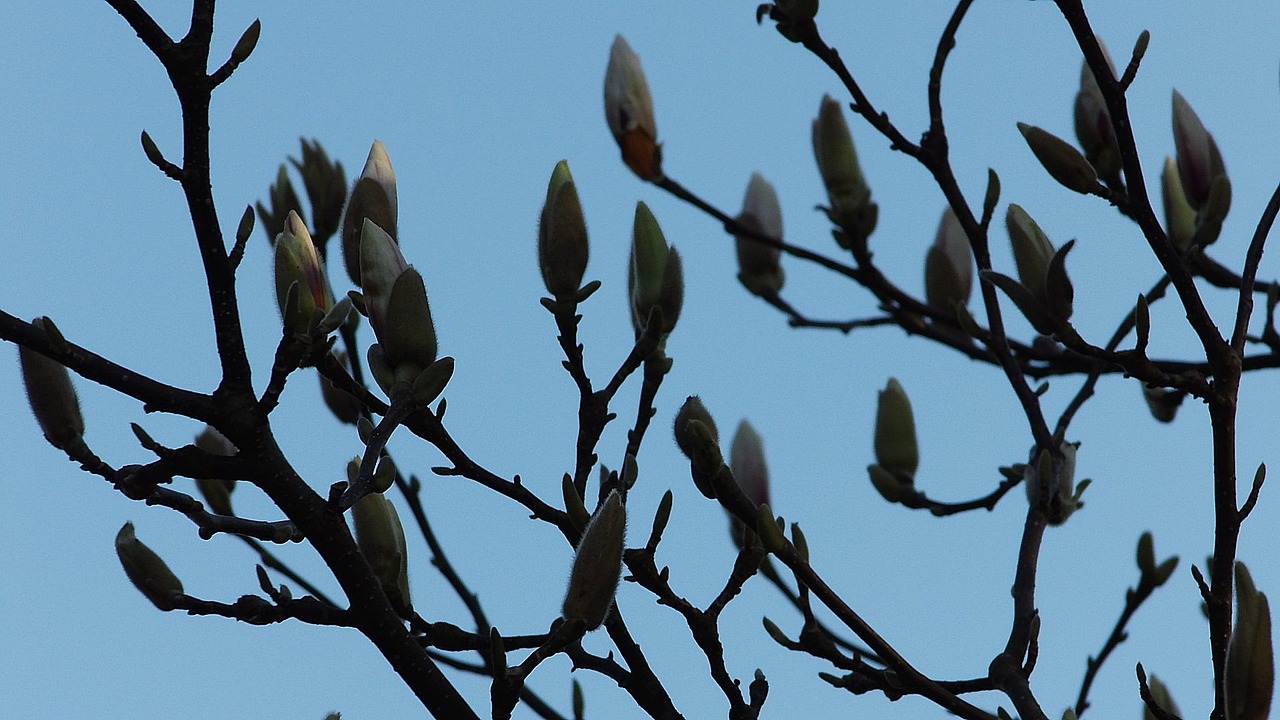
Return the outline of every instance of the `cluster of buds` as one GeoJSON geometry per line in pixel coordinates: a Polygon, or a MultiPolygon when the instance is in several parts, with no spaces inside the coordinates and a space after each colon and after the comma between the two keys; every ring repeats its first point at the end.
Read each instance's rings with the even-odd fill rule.
{"type": "MultiPolygon", "coordinates": [[[[85,427],[77,396],[66,367],[53,359],[23,346],[19,346],[20,368],[30,407],[45,438],[54,447],[69,453],[79,453],[84,447],[83,438],[85,427]]],[[[32,325],[45,332],[53,345],[66,344],[60,333],[48,318],[40,317],[32,320],[32,325]]]]}
{"type": "Polygon", "coordinates": [[[125,523],[115,538],[115,547],[118,557],[127,576],[137,589],[160,610],[167,611],[174,609],[176,597],[183,595],[183,586],[181,582],[157,554],[136,538],[133,523],[125,523]]]}
{"type": "Polygon", "coordinates": [[[412,609],[407,573],[407,552],[404,531],[394,506],[381,492],[374,492],[360,499],[352,508],[357,544],[396,612],[403,617],[411,617],[412,609]]]}
{"type": "Polygon", "coordinates": [[[927,303],[942,313],[953,314],[958,306],[966,306],[971,295],[973,276],[973,262],[968,237],[953,210],[949,206],[943,213],[934,241],[927,253],[925,265],[925,287],[927,303]]]}
{"type": "MultiPolygon", "coordinates": [[[[231,495],[236,485],[236,479],[229,480],[218,478],[197,478],[195,482],[198,490],[211,510],[219,515],[230,516],[234,515],[231,502],[231,495]]],[[[207,427],[193,438],[195,447],[211,455],[224,456],[233,456],[237,454],[237,447],[213,427],[207,427]]]]}
{"type": "Polygon", "coordinates": [[[656,141],[657,134],[652,97],[639,58],[622,36],[617,35],[612,45],[604,83],[604,100],[606,120],[609,128],[620,148],[623,161],[643,181],[659,181],[663,176],[661,165],[661,147],[656,141]]]}
{"type": "MultiPolygon", "coordinates": [[[[730,470],[743,493],[756,507],[770,504],[769,476],[763,448],[762,438],[750,423],[745,419],[739,424],[730,447],[730,470]]],[[[743,549],[749,542],[749,536],[745,524],[735,516],[730,515],[730,526],[731,536],[736,546],[743,549]]]]}
{"type": "Polygon", "coordinates": [[[625,503],[617,490],[613,490],[592,516],[578,543],[567,589],[562,608],[562,617],[567,621],[582,622],[584,632],[593,630],[601,626],[607,618],[612,605],[621,573],[623,551],[625,542],[626,512],[625,503]]]}
{"type": "MultiPolygon", "coordinates": [[[[765,297],[775,296],[783,287],[785,275],[780,263],[781,249],[757,241],[747,237],[737,236],[735,240],[739,270],[738,279],[752,294],[765,297]]],[[[774,187],[758,173],[753,173],[748,184],[741,213],[737,219],[740,224],[757,233],[781,242],[784,238],[780,204],[774,187]]]]}
{"type": "Polygon", "coordinates": [[[349,308],[344,304],[332,319],[327,316],[336,308],[323,263],[307,227],[297,212],[291,210],[286,217],[282,231],[276,236],[274,252],[275,286],[278,304],[286,331],[298,335],[306,335],[323,323],[326,334],[336,328],[345,318],[349,308]]]}
{"type": "Polygon", "coordinates": [[[837,242],[845,249],[865,249],[867,239],[877,226],[878,207],[871,199],[871,193],[862,173],[851,134],[839,102],[824,94],[817,119],[812,124],[812,142],[817,163],[831,205],[826,210],[830,220],[841,229],[836,234],[837,242]]]}
{"type": "Polygon", "coordinates": [[[1184,252],[1194,247],[1205,247],[1217,239],[1231,203],[1231,187],[1220,152],[1212,136],[1180,93],[1175,90],[1173,94],[1173,130],[1177,160],[1167,160],[1162,175],[1162,195],[1165,209],[1166,231],[1175,247],[1184,252]]]}
{"type": "MultiPolygon", "coordinates": [[[[1113,124],[1103,96],[1092,69],[1087,63],[1083,63],[1080,78],[1080,87],[1075,99],[1073,112],[1075,132],[1085,157],[1103,181],[1113,188],[1119,187],[1122,165],[1113,124]]],[[[1111,76],[1115,77],[1114,66],[1106,49],[1102,47],[1103,54],[1106,59],[1111,76]]]]}
{"type": "Polygon", "coordinates": [[[1062,525],[1074,511],[1083,506],[1080,497],[1089,481],[1084,481],[1077,487],[1074,479],[1077,450],[1080,444],[1063,441],[1055,453],[1046,449],[1037,451],[1033,447],[1030,460],[1023,470],[1023,480],[1030,506],[1041,508],[1050,525],[1062,525]]]}
{"type": "Polygon", "coordinates": [[[633,237],[628,272],[628,289],[633,327],[637,336],[643,333],[651,322],[656,322],[658,332],[663,335],[669,334],[676,325],[683,304],[683,276],[681,259],[677,251],[668,244],[657,221],[645,203],[638,202],[634,218],[633,237]]]}
{"type": "Polygon", "coordinates": [[[1074,239],[1056,250],[1043,231],[1021,206],[1011,203],[1005,216],[1019,279],[1018,281],[994,271],[984,271],[982,277],[1003,290],[1030,322],[1037,332],[1049,336],[1070,330],[1069,321],[1073,311],[1074,290],[1065,268],[1065,258],[1074,245],[1074,239]]]}
{"type": "Polygon", "coordinates": [[[689,396],[676,415],[673,431],[676,442],[682,452],[690,461],[692,479],[700,492],[709,499],[717,498],[715,480],[724,464],[723,457],[720,450],[718,430],[713,418],[697,396],[689,396]]]}
{"type": "Polygon", "coordinates": [[[1233,720],[1266,720],[1270,710],[1274,687],[1274,661],[1268,597],[1257,589],[1246,566],[1241,561],[1235,564],[1236,616],[1228,651],[1226,670],[1227,696],[1227,717],[1233,720]]]}
{"type": "Polygon", "coordinates": [[[914,477],[919,465],[919,454],[913,413],[908,396],[896,378],[890,378],[884,390],[879,392],[874,436],[874,452],[877,464],[868,465],[868,474],[875,489],[890,503],[899,502],[914,493],[914,477]]]}
{"type": "Polygon", "coordinates": [[[366,221],[371,221],[393,239],[398,239],[398,219],[396,176],[385,146],[379,141],[374,141],[363,170],[351,191],[342,223],[342,246],[344,263],[349,277],[355,285],[363,287],[361,266],[363,229],[366,221]]]}
{"type": "Polygon", "coordinates": [[[562,160],[556,165],[548,185],[547,195],[540,217],[537,246],[539,264],[545,287],[557,300],[577,302],[589,255],[589,246],[585,220],[575,185],[566,160],[562,160]]]}

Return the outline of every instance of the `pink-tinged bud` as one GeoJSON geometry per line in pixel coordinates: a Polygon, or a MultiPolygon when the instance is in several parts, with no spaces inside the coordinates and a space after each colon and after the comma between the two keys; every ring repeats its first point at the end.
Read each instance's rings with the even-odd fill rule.
{"type": "Polygon", "coordinates": [[[343,255],[347,271],[353,283],[359,285],[362,280],[362,271],[360,266],[362,229],[366,220],[371,221],[391,237],[398,238],[396,177],[385,148],[380,141],[374,141],[362,174],[351,191],[342,226],[343,255]]]}
{"type": "Polygon", "coordinates": [[[661,161],[661,148],[656,141],[656,124],[651,94],[639,59],[622,36],[617,35],[612,45],[604,85],[604,97],[606,121],[621,150],[623,160],[637,176],[646,181],[654,181],[662,178],[661,161]]]}
{"type": "MultiPolygon", "coordinates": [[[[769,246],[744,237],[736,237],[736,246],[739,271],[738,279],[753,294],[763,296],[775,295],[783,286],[786,277],[780,265],[781,249],[769,246]]],[[[751,177],[747,188],[742,211],[737,219],[742,224],[766,236],[779,241],[783,240],[783,228],[780,205],[775,189],[759,173],[754,173],[751,177]]]]}
{"type": "Polygon", "coordinates": [[[1208,201],[1215,179],[1226,173],[1222,158],[1215,141],[1186,100],[1175,90],[1173,94],[1173,127],[1177,167],[1183,190],[1191,207],[1199,211],[1208,201]]]}
{"type": "MultiPolygon", "coordinates": [[[[1094,74],[1088,64],[1084,63],[1081,70],[1080,87],[1074,103],[1074,122],[1076,135],[1085,156],[1104,180],[1112,184],[1119,179],[1121,165],[1118,144],[1108,110],[1094,74]]],[[[1114,68],[1104,46],[1103,53],[1114,78],[1114,68]]]]}
{"type": "Polygon", "coordinates": [[[283,231],[275,239],[275,281],[278,304],[283,317],[287,312],[287,299],[291,287],[296,287],[298,310],[306,325],[295,329],[301,331],[310,329],[331,309],[334,303],[323,264],[306,226],[296,212],[290,211],[286,218],[283,231]]]}
{"type": "Polygon", "coordinates": [[[581,621],[587,632],[602,626],[608,616],[620,577],[625,540],[626,510],[619,493],[614,489],[591,518],[579,541],[562,610],[562,616],[569,621],[581,621]]]}
{"type": "Polygon", "coordinates": [[[768,471],[764,455],[762,438],[748,421],[742,420],[731,443],[730,466],[735,479],[746,497],[755,505],[770,503],[768,471]]]}
{"type": "Polygon", "coordinates": [[[119,559],[128,577],[138,590],[160,610],[167,611],[174,609],[174,599],[183,593],[183,585],[158,555],[137,539],[132,523],[125,523],[116,536],[115,547],[119,559]]]}
{"type": "Polygon", "coordinates": [[[1267,720],[1270,710],[1274,687],[1274,663],[1271,621],[1267,596],[1257,589],[1244,563],[1238,561],[1235,566],[1236,594],[1236,616],[1228,651],[1226,670],[1227,698],[1227,719],[1232,720],[1267,720]]]}
{"type": "MultiPolygon", "coordinates": [[[[20,367],[30,406],[39,426],[47,441],[56,448],[69,452],[83,443],[84,423],[77,396],[65,366],[50,358],[25,347],[19,346],[20,367]]],[[[46,327],[46,318],[36,318],[32,324],[42,329],[46,327]]]]}
{"type": "Polygon", "coordinates": [[[853,140],[839,103],[829,96],[823,96],[818,117],[812,124],[812,142],[816,160],[830,201],[829,218],[844,231],[836,239],[847,249],[863,246],[877,224],[878,206],[871,201],[871,193],[862,173],[853,140]]]}
{"type": "Polygon", "coordinates": [[[374,492],[359,500],[352,508],[357,544],[395,610],[404,618],[413,613],[407,576],[407,557],[405,537],[398,515],[392,503],[381,494],[374,492]]]}
{"type": "Polygon", "coordinates": [[[973,261],[968,238],[953,210],[949,206],[943,213],[934,241],[927,254],[925,268],[925,286],[927,302],[941,312],[952,314],[957,303],[966,305],[971,295],[973,278],[973,261]]]}
{"type": "Polygon", "coordinates": [[[633,326],[637,335],[643,332],[654,309],[660,310],[663,325],[658,329],[665,334],[671,332],[676,325],[683,303],[683,280],[682,265],[679,254],[669,246],[654,216],[643,202],[638,202],[633,227],[633,240],[628,273],[628,286],[633,326]]]}

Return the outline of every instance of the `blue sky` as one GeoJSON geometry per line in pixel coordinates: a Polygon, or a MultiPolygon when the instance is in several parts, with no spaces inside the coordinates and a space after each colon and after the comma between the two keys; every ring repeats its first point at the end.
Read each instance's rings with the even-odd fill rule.
{"type": "MultiPolygon", "coordinates": [[[[553,164],[569,159],[592,235],[590,277],[604,286],[580,311],[589,372],[607,378],[630,348],[624,271],[635,201],[646,200],[685,260],[686,308],[667,348],[676,365],[663,387],[631,501],[633,544],[641,543],[662,492],[675,489],[672,524],[659,554],[678,592],[704,606],[722,583],[733,557],[722,511],[695,492],[667,428],[685,395],[700,394],[727,437],[744,416],[762,433],[773,478],[774,509],[805,528],[816,568],[921,671],[950,680],[981,674],[1007,634],[1013,561],[1024,512],[1020,489],[994,511],[939,520],[883,503],[867,482],[876,391],[897,376],[914,403],[923,457],[916,483],[933,497],[963,501],[990,492],[999,466],[1023,460],[1032,440],[1001,374],[892,328],[841,334],[796,330],[737,284],[732,243],[709,218],[630,175],[601,116],[601,85],[610,42],[620,31],[643,60],[654,97],[667,174],[732,214],[755,170],[778,187],[788,241],[839,256],[815,204],[826,200],[810,151],[809,126],[824,92],[845,99],[835,78],[800,48],[754,22],[754,3],[473,3],[446,11],[405,3],[220,3],[214,56],[223,57],[255,16],[264,23],[258,50],[213,99],[214,197],[228,233],[246,205],[260,198],[300,136],[315,137],[355,175],[374,138],[386,143],[399,179],[401,246],[426,279],[443,353],[456,357],[447,425],[474,459],[559,504],[559,477],[572,461],[576,396],[561,361],[534,256],[536,221],[553,164]]],[[[46,446],[26,409],[15,361],[0,366],[0,446],[9,460],[0,537],[0,714],[13,717],[324,717],[414,717],[416,700],[356,632],[287,624],[266,628],[155,611],[126,581],[111,550],[115,531],[129,519],[197,596],[228,601],[255,590],[254,557],[230,537],[201,542],[185,518],[129,501],[46,446]]],[[[145,128],[171,158],[180,157],[178,106],[158,63],[105,3],[9,3],[0,8],[0,113],[1,221],[0,308],[22,317],[51,316],[70,340],[163,381],[208,392],[218,380],[203,280],[179,189],[144,160],[137,137],[145,128]]],[[[1142,530],[1154,532],[1158,556],[1182,555],[1179,573],[1144,609],[1095,686],[1093,715],[1137,716],[1135,662],[1166,680],[1187,716],[1206,715],[1212,705],[1206,632],[1189,570],[1211,547],[1207,413],[1189,402],[1171,427],[1150,419],[1135,383],[1110,375],[1074,424],[1079,476],[1094,478],[1084,510],[1047,535],[1040,566],[1041,658],[1032,683],[1051,716],[1074,701],[1087,656],[1100,648],[1136,575],[1132,549],[1142,530]]],[[[1081,334],[1100,343],[1159,273],[1140,236],[1098,200],[1063,191],[1042,172],[1014,127],[1021,120],[1069,137],[1079,54],[1051,2],[979,2],[960,33],[944,87],[956,172],[972,203],[979,204],[988,166],[1001,173],[1005,202],[1022,203],[1057,244],[1078,238],[1070,262],[1081,334]]],[[[1260,0],[1210,8],[1207,3],[1097,4],[1092,21],[1119,64],[1142,28],[1153,40],[1129,99],[1149,179],[1171,151],[1169,95],[1176,86],[1216,136],[1234,185],[1233,210],[1212,255],[1237,267],[1280,165],[1276,43],[1280,6],[1260,0]]],[[[541,632],[558,612],[572,553],[559,535],[500,498],[456,478],[434,478],[435,449],[399,436],[391,444],[401,466],[424,477],[424,502],[450,554],[504,634],[541,632]]],[[[913,139],[924,126],[926,70],[949,7],[918,0],[880,5],[826,2],[819,23],[871,97],[913,139]]],[[[795,634],[799,618],[765,582],[752,582],[723,617],[729,671],[747,681],[758,666],[772,681],[765,717],[936,716],[924,701],[849,696],[816,679],[823,663],[783,651],[763,634],[761,614],[795,634]]],[[[881,218],[870,244],[882,269],[906,289],[921,292],[923,260],[942,209],[941,195],[920,168],[858,124],[853,129],[881,218]]],[[[686,717],[722,717],[726,706],[678,617],[636,586],[623,584],[619,604],[686,717]]],[[[292,380],[274,423],[294,465],[319,489],[338,479],[360,441],[324,410],[313,377],[292,380]]],[[[144,415],[137,402],[79,381],[91,448],[115,466],[146,461],[127,424],[137,422],[165,445],[184,445],[200,427],[180,418],[144,415]]],[[[266,239],[256,232],[238,279],[256,386],[264,385],[279,332],[266,239]]],[[[870,296],[812,267],[786,259],[788,300],[816,317],[849,318],[875,314],[870,296]]],[[[1275,457],[1275,373],[1246,377],[1240,414],[1240,475],[1275,457]]],[[[1280,587],[1274,491],[1267,491],[1241,536],[1240,552],[1263,591],[1280,587]]],[[[409,547],[415,601],[430,617],[463,623],[466,616],[417,544],[409,547]]],[[[1152,355],[1193,358],[1195,345],[1172,301],[1152,307],[1152,355]]],[[[582,671],[589,717],[635,717],[634,705],[606,681],[582,671]]],[[[568,664],[557,659],[534,674],[530,685],[567,713],[568,664]]],[[[309,548],[289,546],[286,558],[328,590],[336,589],[309,548]]],[[[175,36],[184,33],[188,7],[152,2],[157,19],[175,36]]],[[[599,446],[607,465],[619,466],[627,427],[617,420],[599,446]]],[[[242,486],[234,502],[249,517],[278,518],[260,495],[242,486]]],[[[1078,384],[1059,378],[1045,396],[1053,418],[1078,384]]],[[[1234,312],[1233,294],[1206,293],[1220,325],[1234,312]]],[[[622,419],[633,416],[638,381],[628,382],[615,403],[622,419]]],[[[488,685],[463,676],[458,687],[480,702],[488,685]]],[[[995,263],[1011,272],[1011,253],[997,232],[995,263]]],[[[1280,276],[1274,252],[1263,259],[1260,277],[1280,276]]],[[[588,637],[588,649],[606,653],[605,638],[588,637]]],[[[1012,332],[1027,340],[1031,328],[1015,318],[1012,332]]]]}

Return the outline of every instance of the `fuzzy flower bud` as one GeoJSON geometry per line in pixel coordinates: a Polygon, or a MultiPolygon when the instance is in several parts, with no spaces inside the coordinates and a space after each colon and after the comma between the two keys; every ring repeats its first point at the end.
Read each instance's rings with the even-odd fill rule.
{"type": "Polygon", "coordinates": [[[878,215],[878,206],[871,201],[871,194],[861,170],[853,141],[839,102],[824,94],[817,119],[812,124],[812,142],[819,170],[828,194],[830,205],[828,212],[830,219],[843,230],[844,238],[837,238],[845,249],[863,246],[875,228],[878,215]]]}
{"type": "Polygon", "coordinates": [[[589,255],[587,230],[577,191],[566,161],[562,160],[555,167],[549,185],[538,228],[538,259],[545,286],[552,295],[558,298],[575,298],[582,283],[589,255]]]}
{"type": "Polygon", "coordinates": [[[397,375],[411,381],[436,359],[437,343],[424,284],[420,274],[406,263],[397,243],[385,231],[367,219],[363,226],[360,263],[365,306],[372,327],[388,366],[397,375]]]}
{"type": "Polygon", "coordinates": [[[676,415],[673,431],[677,444],[682,452],[690,461],[692,478],[699,491],[709,499],[714,499],[716,495],[712,479],[724,463],[719,447],[718,431],[714,420],[701,401],[697,396],[689,396],[676,415]]]}
{"type": "Polygon", "coordinates": [[[1087,159],[1078,150],[1062,139],[1040,128],[1019,122],[1017,126],[1031,150],[1046,170],[1055,180],[1068,189],[1084,194],[1099,188],[1097,172],[1087,159]]]}
{"type": "Polygon", "coordinates": [[[1175,161],[1167,156],[1161,176],[1161,188],[1164,211],[1166,233],[1174,247],[1185,252],[1190,246],[1195,235],[1196,225],[1196,214],[1189,202],[1183,189],[1175,161]]]}
{"type": "Polygon", "coordinates": [[[408,616],[412,610],[407,573],[407,553],[404,533],[394,506],[383,494],[374,492],[359,500],[352,508],[357,545],[380,583],[394,609],[403,616],[408,616]]]}
{"type": "MultiPolygon", "coordinates": [[[[40,428],[48,442],[55,447],[68,452],[83,443],[84,423],[77,397],[68,372],[65,366],[46,356],[19,345],[19,356],[21,371],[30,406],[40,428]]],[[[31,323],[42,330],[46,327],[46,318],[37,318],[31,323]]]]}
{"type": "Polygon", "coordinates": [[[1053,245],[1036,223],[1020,205],[1010,204],[1007,211],[1006,221],[1020,282],[1030,291],[1033,296],[1042,301],[1046,296],[1046,282],[1050,263],[1055,253],[1053,245]]]}
{"type": "Polygon", "coordinates": [[[620,577],[625,540],[626,510],[619,493],[614,489],[591,518],[578,544],[562,609],[564,620],[583,622],[586,632],[601,627],[608,616],[620,577]]]}
{"type": "Polygon", "coordinates": [[[681,260],[676,250],[668,245],[655,217],[643,202],[638,202],[635,215],[628,278],[628,285],[633,327],[637,335],[643,332],[654,309],[660,310],[663,325],[658,329],[664,334],[671,333],[677,322],[683,303],[683,277],[681,260]]]}
{"type": "MultiPolygon", "coordinates": [[[[1119,179],[1121,166],[1118,144],[1106,104],[1092,70],[1087,63],[1083,63],[1080,78],[1080,88],[1074,102],[1074,123],[1076,135],[1085,156],[1101,177],[1109,183],[1113,183],[1119,179]]],[[[1103,52],[1113,77],[1115,69],[1104,46],[1103,52]]]]}
{"type": "Polygon", "coordinates": [[[1225,169],[1221,155],[1212,136],[1206,129],[1197,115],[1181,94],[1175,90],[1172,97],[1173,111],[1173,127],[1177,167],[1183,189],[1190,205],[1199,211],[1208,200],[1213,183],[1218,176],[1225,175],[1225,169]]]}
{"type": "Polygon", "coordinates": [[[275,282],[278,305],[287,327],[296,320],[299,324],[290,328],[300,332],[309,330],[331,309],[334,303],[323,264],[306,226],[296,212],[290,211],[286,218],[283,231],[275,238],[275,282]],[[296,297],[298,318],[290,318],[287,300],[292,287],[296,297]]]}
{"type": "Polygon", "coordinates": [[[137,589],[160,610],[167,611],[174,609],[174,596],[183,594],[183,585],[158,555],[136,538],[133,523],[125,523],[115,538],[115,547],[118,557],[127,576],[137,589]]]}
{"type": "Polygon", "coordinates": [[[657,132],[652,99],[640,60],[622,36],[617,35],[612,45],[604,83],[604,100],[606,120],[613,135],[621,150],[623,160],[637,176],[646,181],[656,181],[662,177],[661,162],[661,147],[656,141],[657,132]]]}
{"type": "Polygon", "coordinates": [[[349,276],[354,284],[360,285],[362,281],[361,258],[361,242],[365,220],[371,221],[394,239],[398,238],[396,177],[385,147],[380,141],[374,141],[362,173],[351,191],[342,225],[342,241],[344,262],[349,276]]]}
{"type": "Polygon", "coordinates": [[[925,289],[928,303],[937,310],[948,314],[952,313],[956,304],[966,305],[971,295],[973,278],[973,261],[967,236],[953,210],[949,206],[943,214],[933,243],[927,253],[925,267],[925,289]]]}
{"type": "Polygon", "coordinates": [[[913,478],[919,464],[919,456],[912,409],[906,393],[896,378],[890,378],[884,390],[879,392],[874,439],[874,446],[877,463],[884,469],[907,478],[913,478]]]}
{"type": "Polygon", "coordinates": [[[1271,621],[1268,600],[1265,594],[1258,591],[1245,564],[1237,561],[1235,569],[1237,603],[1235,623],[1229,644],[1226,671],[1227,695],[1227,719],[1232,720],[1266,720],[1270,710],[1274,687],[1274,664],[1271,621]]]}
{"type": "MultiPolygon", "coordinates": [[[[785,276],[780,264],[781,250],[744,237],[736,237],[736,246],[739,271],[738,279],[753,294],[763,296],[775,295],[783,287],[785,276]]],[[[751,177],[747,188],[742,211],[737,220],[744,225],[766,236],[780,241],[784,238],[780,204],[775,189],[760,174],[754,173],[751,177]]]]}

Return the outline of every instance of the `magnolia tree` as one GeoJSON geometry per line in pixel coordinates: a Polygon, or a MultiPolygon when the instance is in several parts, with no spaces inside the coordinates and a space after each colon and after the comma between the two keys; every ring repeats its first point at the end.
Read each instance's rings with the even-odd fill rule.
{"type": "MultiPolygon", "coordinates": [[[[891,119],[825,38],[816,0],[760,5],[755,19],[780,33],[778,52],[808,52],[836,77],[840,91],[820,101],[810,132],[832,239],[786,242],[776,187],[759,174],[750,177],[739,213],[718,208],[665,172],[653,94],[636,51],[618,35],[603,66],[604,120],[633,175],[699,211],[734,240],[740,286],[798,329],[835,330],[858,339],[880,325],[899,328],[930,352],[955,353],[998,371],[1022,414],[1016,423],[1029,451],[997,468],[975,496],[950,500],[917,479],[922,457],[908,384],[891,377],[861,379],[880,388],[864,482],[882,498],[877,514],[914,512],[943,518],[999,508],[1023,519],[1009,542],[1011,611],[986,633],[1000,638],[993,651],[957,674],[932,671],[892,639],[912,630],[872,623],[806,539],[803,517],[780,517],[772,503],[762,435],[748,422],[717,422],[721,403],[663,390],[680,365],[668,342],[680,333],[687,267],[649,204],[636,204],[627,267],[588,274],[590,247],[581,194],[567,161],[547,161],[550,177],[533,237],[550,320],[577,407],[575,447],[558,455],[562,481],[535,485],[491,469],[450,430],[451,380],[459,364],[437,338],[418,248],[403,243],[397,180],[387,148],[375,140],[355,184],[317,141],[304,141],[262,199],[225,235],[214,209],[209,136],[211,99],[258,45],[260,24],[249,25],[224,60],[212,57],[214,2],[196,0],[187,34],[176,40],[133,0],[108,0],[168,73],[181,106],[182,147],[169,149],[142,132],[144,157],[183,190],[206,281],[221,378],[210,393],[164,383],[83,348],[47,316],[28,321],[0,312],[0,337],[17,345],[30,406],[47,442],[132,501],[158,507],[121,524],[114,547],[128,580],[160,611],[219,616],[254,625],[297,623],[331,626],[365,637],[433,717],[684,716],[667,684],[694,668],[728,718],[787,717],[769,667],[747,671],[723,638],[729,613],[752,617],[760,634],[803,660],[813,689],[855,711],[863,696],[918,699],[963,718],[1081,716],[1090,706],[1090,690],[1112,656],[1151,594],[1177,577],[1199,592],[1206,632],[1182,644],[1208,656],[1204,685],[1181,689],[1218,718],[1257,720],[1268,716],[1274,677],[1268,602],[1236,554],[1241,531],[1259,499],[1266,468],[1237,468],[1237,411],[1243,374],[1277,365],[1280,339],[1273,322],[1280,286],[1255,277],[1280,203],[1280,188],[1249,222],[1247,252],[1234,267],[1212,253],[1232,205],[1232,186],[1215,139],[1182,94],[1172,94],[1172,156],[1156,167],[1142,163],[1127,100],[1151,38],[1142,32],[1113,64],[1078,0],[1055,3],[1083,58],[1068,139],[1026,122],[1016,126],[1044,173],[1043,193],[1078,193],[1122,216],[1160,266],[1154,284],[1129,288],[1134,302],[1109,334],[1086,330],[1075,313],[1071,241],[1052,240],[1023,206],[1005,199],[997,171],[988,171],[984,192],[966,195],[953,167],[942,99],[944,70],[972,2],[960,1],[937,39],[927,83],[928,126],[914,132],[891,119]],[[1136,548],[1136,578],[1130,587],[1087,589],[1119,598],[1118,616],[1103,624],[1071,698],[1043,697],[1032,682],[1040,657],[1039,564],[1046,535],[1078,519],[1089,494],[1074,470],[1089,452],[1075,421],[1105,376],[1127,377],[1158,422],[1173,422],[1183,402],[1206,405],[1212,452],[1211,494],[1212,538],[1208,559],[1189,568],[1159,553],[1142,527],[1109,528],[1115,543],[1136,548]],[[535,520],[509,528],[513,546],[530,534],[552,535],[572,550],[572,563],[545,569],[566,578],[558,610],[533,627],[491,622],[488,608],[522,600],[472,592],[474,578],[450,560],[450,538],[436,533],[422,496],[433,475],[463,480],[535,520]],[[920,248],[925,292],[885,271],[875,257],[879,211],[903,200],[877,194],[855,151],[850,122],[862,138],[880,137],[933,178],[945,201],[932,246],[920,248]],[[183,583],[184,567],[201,561],[147,545],[146,517],[167,509],[183,516],[201,539],[233,535],[258,553],[257,580],[237,597],[211,597],[183,583]],[[164,413],[205,424],[187,445],[165,444],[134,422],[139,448],[125,458],[96,452],[75,392],[87,379],[164,413]],[[288,391],[318,378],[326,406],[363,448],[341,474],[306,476],[275,433],[290,422],[288,391]],[[672,556],[709,553],[709,546],[663,540],[678,501],[716,503],[728,517],[736,557],[699,560],[718,590],[696,598],[666,566],[672,556]],[[246,263],[268,262],[250,246],[258,228],[270,240],[281,330],[267,378],[253,376],[236,276],[246,263]],[[783,259],[868,294],[876,310],[854,320],[821,320],[788,299],[783,259]],[[600,311],[596,291],[625,280],[633,340],[614,368],[593,360],[578,333],[583,317],[600,311]],[[1195,341],[1178,358],[1149,355],[1154,304],[1176,305],[1195,341]],[[633,489],[666,481],[641,468],[641,447],[668,449],[672,433],[689,471],[647,501],[633,501],[633,489]],[[576,678],[554,697],[540,680],[568,669],[615,684],[625,696],[596,708],[576,678]],[[657,613],[662,634],[685,637],[685,658],[655,657],[650,624],[640,632],[632,616],[657,613]],[[429,444],[444,459],[434,467],[412,467],[391,451],[391,438],[429,444]],[[329,577],[296,567],[286,551],[295,542],[311,546],[329,577]],[[238,511],[246,485],[270,498],[270,515],[238,511]],[[1074,386],[1065,403],[1047,404],[1049,377],[1074,386]],[[434,572],[454,605],[416,589],[434,572]],[[673,428],[652,422],[659,404],[679,406],[673,428]],[[1013,264],[993,263],[993,247],[1008,238],[1013,264]],[[605,428],[626,426],[616,445],[605,428]],[[488,693],[464,692],[479,677],[488,693]]],[[[1168,688],[1139,664],[1130,686],[1150,717],[1169,720],[1180,714],[1168,688]]]]}

